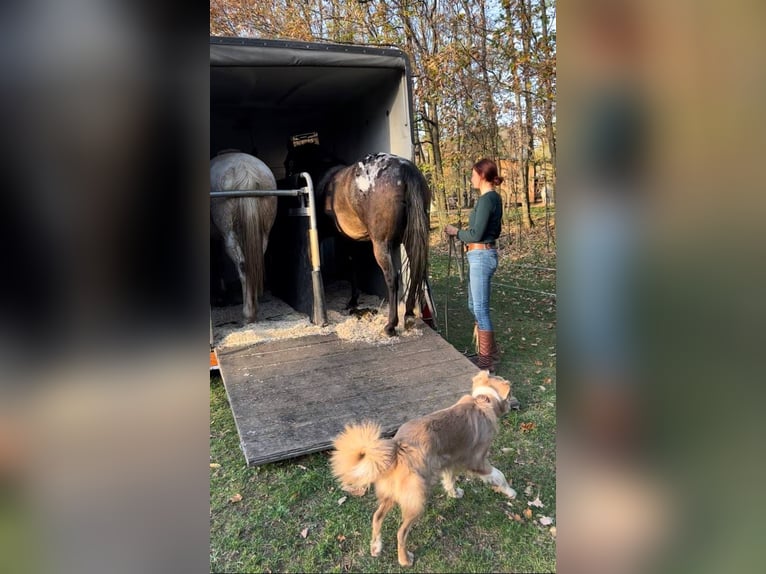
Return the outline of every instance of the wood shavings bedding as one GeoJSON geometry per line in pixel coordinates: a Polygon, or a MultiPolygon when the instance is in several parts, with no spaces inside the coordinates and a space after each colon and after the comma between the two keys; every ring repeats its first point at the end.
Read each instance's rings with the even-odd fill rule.
{"type": "MultiPolygon", "coordinates": [[[[393,343],[393,339],[385,335],[383,330],[387,321],[387,305],[377,296],[360,293],[357,313],[351,316],[345,307],[350,294],[350,287],[334,283],[325,292],[328,323],[324,328],[311,323],[308,316],[295,310],[284,302],[267,292],[259,303],[257,323],[242,325],[241,305],[212,308],[214,343],[219,348],[249,345],[269,340],[296,338],[311,335],[327,334],[335,332],[340,339],[365,342],[375,345],[389,345],[393,343]]],[[[397,329],[397,336],[406,337],[420,336],[422,333],[418,327],[407,330],[403,329],[404,304],[399,304],[400,323],[397,329]]]]}

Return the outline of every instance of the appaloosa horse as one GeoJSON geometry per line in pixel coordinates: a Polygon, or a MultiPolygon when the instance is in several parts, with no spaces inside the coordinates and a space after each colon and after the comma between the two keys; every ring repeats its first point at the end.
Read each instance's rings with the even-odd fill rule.
{"type": "MultiPolygon", "coordinates": [[[[388,320],[384,330],[387,335],[393,336],[398,322],[399,285],[402,271],[400,247],[403,243],[409,263],[409,283],[404,286],[407,293],[405,305],[405,329],[414,323],[414,304],[422,301],[428,266],[430,190],[423,175],[412,162],[404,158],[385,153],[371,154],[350,166],[334,165],[331,157],[315,144],[305,144],[291,149],[285,163],[288,175],[306,170],[316,183],[317,208],[330,218],[343,236],[356,241],[371,241],[375,258],[383,273],[388,291],[388,320]]],[[[356,293],[353,285],[351,307],[355,304],[356,293]]]]}
{"type": "MultiPolygon", "coordinates": [[[[277,198],[273,196],[217,198],[211,199],[211,217],[215,226],[222,235],[227,253],[236,267],[242,287],[243,313],[246,322],[254,322],[257,316],[258,296],[262,295],[264,286],[264,256],[268,243],[269,234],[277,215],[277,198]]],[[[212,159],[210,166],[211,191],[277,190],[275,177],[266,164],[254,156],[238,152],[225,152],[212,159]]]]}

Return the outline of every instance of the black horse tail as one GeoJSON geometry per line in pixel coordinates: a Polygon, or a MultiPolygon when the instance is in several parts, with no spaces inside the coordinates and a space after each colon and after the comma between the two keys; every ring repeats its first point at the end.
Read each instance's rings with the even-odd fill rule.
{"type": "Polygon", "coordinates": [[[424,286],[427,278],[429,245],[430,221],[429,213],[431,198],[431,191],[424,176],[414,164],[406,162],[404,172],[404,184],[406,188],[407,212],[407,221],[403,238],[405,248],[409,262],[409,281],[405,288],[407,294],[406,309],[412,309],[415,302],[422,302],[424,286]]]}

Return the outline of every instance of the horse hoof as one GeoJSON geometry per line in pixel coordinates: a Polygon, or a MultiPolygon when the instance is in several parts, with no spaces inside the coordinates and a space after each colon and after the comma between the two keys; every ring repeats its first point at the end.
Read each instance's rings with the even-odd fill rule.
{"type": "Polygon", "coordinates": [[[413,316],[405,316],[404,321],[404,325],[405,329],[410,329],[414,327],[415,323],[415,317],[413,316]]]}
{"type": "Polygon", "coordinates": [[[384,332],[387,336],[392,337],[396,335],[396,331],[395,327],[387,325],[384,330],[384,332]]]}

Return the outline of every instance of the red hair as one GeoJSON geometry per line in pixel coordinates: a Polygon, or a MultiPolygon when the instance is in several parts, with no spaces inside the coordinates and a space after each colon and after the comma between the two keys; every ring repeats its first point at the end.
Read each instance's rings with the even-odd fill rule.
{"type": "Polygon", "coordinates": [[[504,178],[498,175],[498,168],[494,161],[485,158],[476,162],[473,166],[473,168],[484,180],[489,182],[498,187],[504,180],[504,178]]]}

